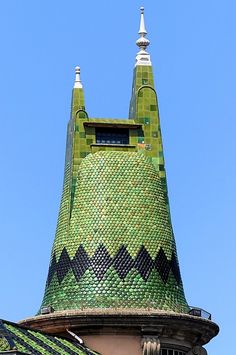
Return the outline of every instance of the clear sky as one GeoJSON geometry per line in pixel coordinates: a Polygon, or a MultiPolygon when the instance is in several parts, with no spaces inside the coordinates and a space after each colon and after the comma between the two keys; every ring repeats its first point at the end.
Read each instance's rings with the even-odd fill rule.
{"type": "Polygon", "coordinates": [[[149,49],[154,69],[156,88],[158,92],[171,210],[181,269],[187,299],[190,305],[199,306],[211,312],[213,318],[221,327],[221,334],[206,347],[211,355],[231,354],[235,334],[234,307],[236,292],[235,272],[236,170],[235,162],[236,144],[235,138],[236,124],[235,96],[236,92],[236,24],[235,20],[236,0],[166,0],[120,1],[2,0],[0,6],[1,53],[0,58],[0,108],[1,126],[0,135],[1,155],[0,195],[1,251],[0,266],[1,274],[0,317],[15,321],[35,314],[42,300],[56,224],[63,178],[66,127],[70,111],[71,90],[73,85],[75,65],[80,65],[86,100],[86,108],[90,116],[127,118],[134,62],[137,49],[135,45],[139,23],[139,6],[144,5],[148,37],[151,42],[149,49]]]}

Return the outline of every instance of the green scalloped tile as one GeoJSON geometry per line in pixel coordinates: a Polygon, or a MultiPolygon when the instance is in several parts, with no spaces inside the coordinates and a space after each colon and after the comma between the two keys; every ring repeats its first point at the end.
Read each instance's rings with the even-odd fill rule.
{"type": "Polygon", "coordinates": [[[152,66],[135,66],[129,120],[97,118],[88,118],[85,111],[84,94],[82,89],[73,89],[71,117],[68,127],[64,184],[55,238],[51,256],[51,262],[55,261],[62,269],[67,271],[60,281],[55,270],[51,282],[46,285],[43,305],[52,305],[56,310],[110,307],[153,308],[179,312],[187,311],[188,307],[185,299],[182,282],[178,283],[175,275],[170,271],[165,283],[156,270],[152,270],[148,278],[144,280],[140,273],[133,267],[122,280],[113,266],[106,266],[106,271],[101,280],[87,265],[81,277],[77,279],[71,269],[80,246],[90,261],[102,247],[112,260],[117,256],[122,246],[134,261],[138,259],[140,251],[143,247],[151,259],[150,263],[154,263],[158,252],[162,250],[168,263],[172,263],[173,254],[177,261],[176,250],[170,216],[160,123],[157,98],[154,86],[152,66]],[[140,128],[130,127],[130,146],[101,146],[91,144],[96,141],[95,128],[87,126],[91,123],[99,123],[103,125],[130,124],[140,124],[140,128]],[[67,263],[68,270],[62,265],[67,263]],[[76,113],[82,109],[81,114],[76,113]]]}

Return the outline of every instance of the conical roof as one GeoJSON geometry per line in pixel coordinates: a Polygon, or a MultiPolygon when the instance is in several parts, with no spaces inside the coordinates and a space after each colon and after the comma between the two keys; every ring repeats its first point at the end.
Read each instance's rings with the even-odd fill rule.
{"type": "Polygon", "coordinates": [[[183,292],[176,252],[175,244],[162,185],[156,169],[148,157],[139,152],[101,151],[89,155],[84,159],[79,168],[73,208],[70,223],[69,235],[65,238],[58,237],[55,241],[43,305],[50,305],[56,310],[92,308],[154,308],[182,312],[186,310],[186,303],[183,292]]]}
{"type": "Polygon", "coordinates": [[[185,299],[176,250],[170,215],[162,141],[157,100],[150,57],[143,47],[136,59],[129,116],[129,120],[93,119],[89,118],[85,110],[83,87],[79,78],[79,85],[74,86],[72,98],[72,114],[68,126],[64,186],[55,239],[52,252],[47,282],[42,307],[51,306],[55,311],[104,308],[115,309],[153,309],[178,312],[188,312],[188,306],[185,299]]]}

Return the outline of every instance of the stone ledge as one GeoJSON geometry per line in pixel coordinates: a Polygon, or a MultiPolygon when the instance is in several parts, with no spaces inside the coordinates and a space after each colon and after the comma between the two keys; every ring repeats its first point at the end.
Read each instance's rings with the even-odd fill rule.
{"type": "Polygon", "coordinates": [[[154,310],[136,309],[85,309],[83,310],[77,310],[57,311],[53,313],[45,315],[41,315],[20,321],[20,324],[29,327],[51,333],[58,334],[63,334],[68,328],[79,332],[79,334],[127,334],[148,335],[153,334],[157,335],[164,340],[170,338],[187,342],[193,344],[203,345],[209,342],[212,338],[218,334],[219,328],[217,324],[209,320],[187,314],[154,310]]]}

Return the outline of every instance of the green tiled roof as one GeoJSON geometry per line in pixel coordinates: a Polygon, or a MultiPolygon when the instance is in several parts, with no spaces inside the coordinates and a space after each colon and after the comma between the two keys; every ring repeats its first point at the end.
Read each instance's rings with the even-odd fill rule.
{"type": "Polygon", "coordinates": [[[52,306],[56,312],[68,309],[119,308],[151,309],[179,312],[188,312],[188,306],[184,296],[170,214],[160,122],[157,97],[154,87],[153,71],[151,66],[140,65],[135,67],[129,116],[128,120],[122,120],[99,118],[89,118],[85,108],[83,89],[73,89],[71,117],[68,125],[65,170],[62,198],[44,297],[42,306],[52,306]],[[96,126],[100,122],[104,128],[119,123],[129,132],[129,144],[123,146],[118,144],[96,144],[96,126]],[[95,125],[88,125],[89,121],[95,125]]]}
{"type": "Polygon", "coordinates": [[[15,350],[20,352],[24,354],[29,354],[40,355],[38,354],[49,355],[51,354],[56,355],[68,355],[66,354],[75,355],[75,354],[82,355],[94,355],[98,354],[81,345],[77,341],[69,340],[65,338],[44,333],[40,331],[33,330],[5,320],[0,320],[0,353],[4,353],[6,351],[15,350]]]}
{"type": "Polygon", "coordinates": [[[88,155],[82,162],[79,168],[73,208],[70,223],[69,235],[58,234],[54,243],[51,265],[43,305],[50,305],[56,310],[101,307],[107,308],[114,307],[154,308],[182,312],[187,310],[178,265],[174,240],[164,193],[158,172],[150,159],[141,153],[115,152],[98,152],[88,155]]]}

